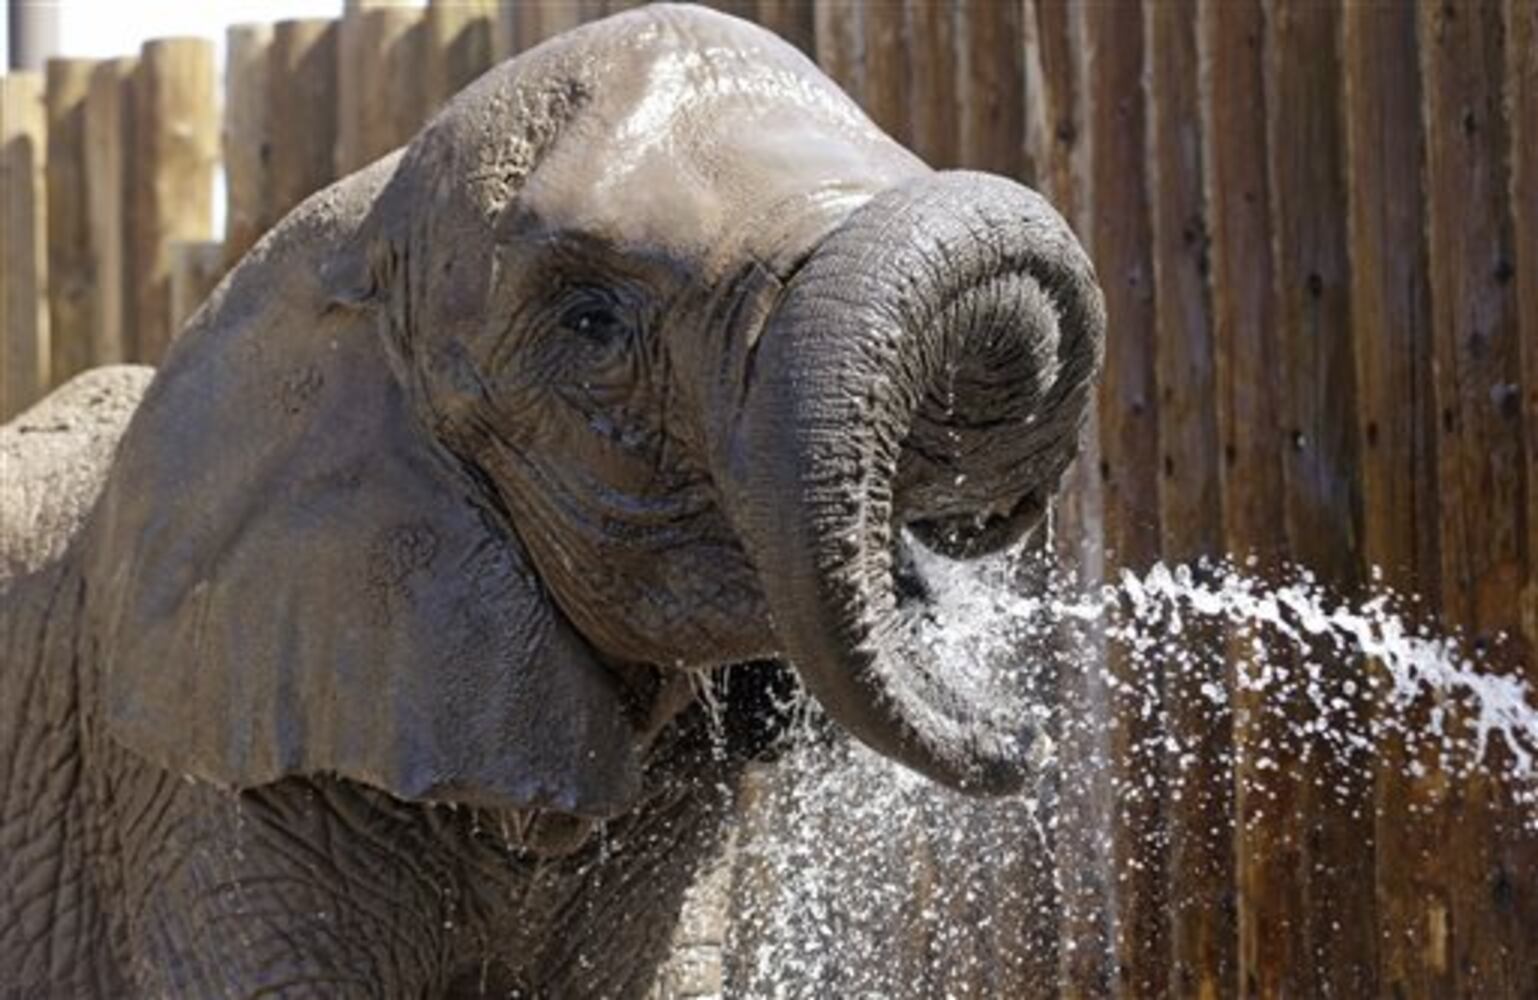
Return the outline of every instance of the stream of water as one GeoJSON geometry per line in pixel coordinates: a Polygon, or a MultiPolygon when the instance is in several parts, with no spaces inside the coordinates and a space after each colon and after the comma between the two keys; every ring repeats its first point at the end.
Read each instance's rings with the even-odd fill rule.
{"type": "Polygon", "coordinates": [[[1223,846],[1235,835],[1231,796],[1236,782],[1255,784],[1241,823],[1264,816],[1268,781],[1308,780],[1325,808],[1372,809],[1374,775],[1387,766],[1456,783],[1477,776],[1499,782],[1527,836],[1538,830],[1538,694],[1514,670],[1503,638],[1482,649],[1418,621],[1429,619],[1415,599],[1376,586],[1360,601],[1339,598],[1301,569],[1267,583],[1252,568],[1228,562],[1124,572],[1114,583],[1088,589],[1018,553],[971,563],[950,562],[918,551],[915,559],[937,601],[910,632],[964,685],[985,693],[1039,733],[1044,778],[1032,793],[1002,802],[975,802],[945,791],[855,745],[802,740],[764,781],[750,826],[739,834],[736,892],[751,901],[739,907],[728,944],[733,991],[752,996],[945,996],[948,984],[965,981],[982,996],[1034,974],[1053,975],[1075,936],[1059,936],[1047,908],[1095,921],[1125,870],[1109,864],[1112,804],[1155,794],[1198,817],[1211,802],[1212,828],[1193,832],[1223,846]],[[1044,925],[1041,941],[1017,940],[1020,926],[1044,925]],[[1133,722],[1114,744],[1112,716],[1133,722]]]}

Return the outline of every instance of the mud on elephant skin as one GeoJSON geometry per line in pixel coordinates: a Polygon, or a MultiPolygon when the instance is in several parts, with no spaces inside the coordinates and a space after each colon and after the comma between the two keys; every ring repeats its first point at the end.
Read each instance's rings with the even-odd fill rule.
{"type": "Polygon", "coordinates": [[[307,200],[250,252],[192,321],[159,371],[94,371],[0,431],[7,506],[0,529],[0,964],[9,982],[43,995],[423,995],[465,988],[554,996],[637,995],[662,957],[685,884],[716,842],[737,776],[775,727],[766,721],[792,674],[842,730],[915,769],[971,794],[1007,793],[1027,778],[1033,737],[959,689],[901,640],[924,592],[898,583],[908,535],[957,558],[1009,545],[1037,521],[1075,449],[1105,325],[1092,269],[1062,220],[1034,193],[1002,177],[932,170],[885,136],[800,53],[752,25],[702,9],[654,5],[581,28],[497,67],[453,100],[409,146],[307,200]],[[726,740],[707,726],[700,700],[712,686],[726,691],[726,740]]]}

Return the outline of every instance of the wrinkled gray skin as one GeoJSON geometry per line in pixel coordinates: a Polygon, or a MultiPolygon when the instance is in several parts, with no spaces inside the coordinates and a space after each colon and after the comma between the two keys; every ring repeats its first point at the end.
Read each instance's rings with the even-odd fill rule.
{"type": "Polygon", "coordinates": [[[800,54],[748,24],[702,10],[654,6],[575,31],[497,68],[460,95],[404,150],[312,197],[249,254],[198,314],[156,376],[129,367],[87,373],[0,432],[0,972],[22,996],[407,996],[484,991],[558,997],[635,996],[653,977],[693,868],[713,849],[737,774],[764,741],[767,698],[784,661],[839,726],[883,753],[965,792],[1004,793],[1026,781],[1032,742],[902,644],[903,624],[927,599],[905,571],[900,526],[952,556],[1008,545],[1035,523],[1071,456],[1100,349],[1103,313],[1090,267],[1060,219],[1032,192],[994,176],[935,173],[880,132],[800,54]],[[725,740],[714,739],[696,700],[729,669],[725,740]]]}

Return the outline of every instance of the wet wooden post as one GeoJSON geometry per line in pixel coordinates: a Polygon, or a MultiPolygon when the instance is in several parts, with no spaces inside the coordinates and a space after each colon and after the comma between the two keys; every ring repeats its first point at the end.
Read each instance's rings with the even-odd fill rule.
{"type": "MultiPolygon", "coordinates": [[[[1286,404],[1274,417],[1284,423],[1285,520],[1291,557],[1310,569],[1327,588],[1344,597],[1356,594],[1361,580],[1355,368],[1350,309],[1351,280],[1346,252],[1347,207],[1338,7],[1267,2],[1266,109],[1271,177],[1271,227],[1275,258],[1276,319],[1283,349],[1279,359],[1286,404]]],[[[1305,947],[1296,970],[1310,995],[1377,995],[1375,896],[1361,888],[1374,882],[1371,757],[1302,727],[1325,703],[1348,702],[1351,707],[1327,713],[1331,728],[1365,737],[1371,708],[1367,692],[1343,687],[1345,679],[1361,677],[1366,665],[1349,654],[1320,645],[1308,657],[1332,667],[1317,698],[1308,698],[1301,677],[1284,693],[1295,728],[1283,759],[1299,778],[1298,816],[1305,825],[1298,857],[1304,863],[1288,877],[1305,883],[1305,947]]]]}
{"type": "Polygon", "coordinates": [[[1000,3],[993,0],[971,0],[962,4],[960,20],[963,44],[959,60],[962,70],[960,137],[962,163],[972,169],[988,171],[1028,183],[1034,173],[1026,155],[1023,14],[1021,3],[1000,3]]]}
{"type": "Polygon", "coordinates": [[[85,130],[90,146],[85,162],[88,199],[89,244],[95,287],[95,307],[92,312],[91,357],[94,364],[120,363],[128,356],[135,302],[130,283],[130,260],[134,250],[133,212],[135,160],[134,118],[136,114],[133,83],[137,62],[133,57],[101,61],[92,71],[85,111],[85,130]]]}
{"type": "Polygon", "coordinates": [[[128,359],[152,364],[160,362],[169,341],[171,327],[170,244],[177,240],[212,237],[212,189],[218,142],[213,45],[205,39],[180,38],[149,41],[143,45],[136,74],[134,230],[136,234],[130,287],[135,297],[134,343],[128,359]]]}
{"type": "Polygon", "coordinates": [[[337,140],[339,22],[320,19],[278,21],[268,53],[267,102],[270,119],[283,122],[281,139],[272,146],[269,172],[271,211],[277,219],[336,178],[334,152],[337,140]]]}
{"type": "MultiPolygon", "coordinates": [[[[1424,150],[1415,10],[1411,5],[1363,5],[1346,6],[1342,33],[1350,210],[1348,218],[1363,519],[1362,557],[1365,569],[1399,592],[1437,600],[1439,572],[1437,486],[1424,202],[1419,184],[1424,150]]],[[[1380,990],[1396,996],[1445,996],[1453,993],[1442,928],[1447,924],[1443,813],[1447,778],[1434,754],[1411,754],[1398,733],[1382,734],[1375,771],[1377,940],[1380,990]]]]}
{"type": "Polygon", "coordinates": [[[47,61],[45,75],[48,148],[46,158],[50,356],[49,387],[57,385],[92,365],[91,334],[95,304],[95,283],[90,252],[87,183],[87,156],[92,147],[85,129],[85,106],[93,60],[53,58],[47,61]]]}
{"type": "Polygon", "coordinates": [[[226,184],[225,253],[227,262],[232,265],[278,220],[272,184],[272,163],[283,133],[288,132],[286,112],[283,119],[276,118],[268,101],[272,27],[263,23],[231,26],[226,35],[225,96],[221,135],[226,184]],[[279,121],[286,123],[280,131],[279,121]]]}
{"type": "Polygon", "coordinates": [[[39,399],[48,386],[50,354],[48,332],[45,157],[46,153],[46,119],[43,76],[33,72],[13,72],[0,77],[0,200],[4,210],[0,225],[0,351],[0,421],[8,420],[39,399]]]}
{"type": "MultiPolygon", "coordinates": [[[[1538,6],[1523,0],[1506,0],[1504,10],[1507,64],[1505,90],[1510,126],[1510,214],[1513,224],[1513,255],[1517,293],[1526,421],[1522,429],[1527,455],[1527,582],[1521,611],[1529,651],[1538,650],[1538,6]]],[[[1538,687],[1538,658],[1530,659],[1529,682],[1538,687]]]]}
{"type": "Polygon", "coordinates": [[[814,0],[757,0],[756,21],[799,49],[810,58],[815,58],[815,23],[814,0]]]}
{"type": "MultiPolygon", "coordinates": [[[[1149,457],[1148,442],[1159,440],[1154,357],[1155,321],[1150,209],[1146,181],[1147,123],[1142,91],[1145,50],[1138,6],[1085,5],[1072,11],[1081,21],[1083,51],[1080,86],[1087,129],[1083,179],[1087,224],[1082,234],[1099,272],[1109,318],[1105,371],[1099,387],[1100,464],[1107,574],[1122,566],[1140,572],[1158,559],[1159,519],[1157,465],[1149,457]]],[[[1116,799],[1112,834],[1118,920],[1116,948],[1121,993],[1130,997],[1167,995],[1171,989],[1163,772],[1162,679],[1112,647],[1106,666],[1119,683],[1113,695],[1112,756],[1116,799]]]]}
{"type": "Polygon", "coordinates": [[[830,2],[816,3],[814,14],[815,59],[822,71],[833,80],[856,102],[865,107],[865,44],[863,24],[864,7],[858,4],[830,2]]]}
{"type": "MultiPolygon", "coordinates": [[[[1438,453],[1442,612],[1499,671],[1531,670],[1535,649],[1525,648],[1520,595],[1527,578],[1525,517],[1529,508],[1521,375],[1523,361],[1508,153],[1513,136],[1503,92],[1508,51],[1501,5],[1421,6],[1419,23],[1427,152],[1427,197],[1435,403],[1439,422],[1438,453]],[[1510,638],[1497,645],[1495,637],[1504,631],[1510,638]]],[[[1538,969],[1532,961],[1532,928],[1538,923],[1538,889],[1531,878],[1538,856],[1538,838],[1520,829],[1510,791],[1478,769],[1457,785],[1448,803],[1446,851],[1453,887],[1448,901],[1449,963],[1459,995],[1526,996],[1538,993],[1538,969]]]]}
{"type": "Polygon", "coordinates": [[[524,51],[582,23],[584,16],[583,7],[574,0],[522,0],[501,9],[507,26],[506,33],[511,38],[513,53],[524,51]]]}
{"type": "Polygon", "coordinates": [[[225,246],[218,241],[191,240],[173,242],[170,249],[171,269],[171,289],[170,336],[173,341],[220,280],[226,268],[225,246]]]}
{"type": "Polygon", "coordinates": [[[505,56],[507,41],[501,37],[495,0],[431,0],[426,13],[426,41],[424,45],[426,114],[430,116],[444,103],[505,56]]]}
{"type": "Polygon", "coordinates": [[[910,94],[911,59],[904,17],[905,11],[902,2],[871,3],[864,8],[861,27],[865,57],[863,69],[864,108],[876,124],[899,142],[907,145],[911,143],[910,94]]]}
{"type": "Polygon", "coordinates": [[[959,97],[957,24],[954,10],[950,5],[921,0],[908,0],[904,7],[910,60],[901,72],[911,75],[911,92],[907,133],[913,149],[933,168],[942,169],[954,168],[960,161],[960,121],[956,110],[959,97]]]}
{"type": "MultiPolygon", "coordinates": [[[[1280,433],[1275,419],[1282,406],[1270,224],[1264,70],[1265,21],[1259,0],[1201,0],[1198,19],[1205,202],[1209,233],[1221,500],[1225,549],[1240,560],[1254,558],[1259,566],[1274,567],[1286,558],[1280,433]]],[[[1287,978],[1287,971],[1310,961],[1302,942],[1304,905],[1296,851],[1298,832],[1290,825],[1296,792],[1292,777],[1267,764],[1267,749],[1287,736],[1282,720],[1268,711],[1267,694],[1242,681],[1250,674],[1249,644],[1239,637],[1231,643],[1232,685],[1235,692],[1235,838],[1239,993],[1243,996],[1307,995],[1287,978]]]]}
{"type": "MultiPolygon", "coordinates": [[[[1222,558],[1224,546],[1220,490],[1213,335],[1208,287],[1208,243],[1202,175],[1203,158],[1198,82],[1196,0],[1145,0],[1145,43],[1148,56],[1148,151],[1155,289],[1155,378],[1158,402],[1158,497],[1161,552],[1168,563],[1192,566],[1197,560],[1222,558]]],[[[1165,756],[1170,792],[1167,813],[1170,843],[1168,900],[1173,963],[1171,987],[1176,995],[1209,998],[1233,995],[1236,987],[1236,923],[1231,901],[1233,869],[1232,711],[1204,694],[1209,685],[1227,688],[1220,627],[1197,625],[1182,632],[1187,664],[1164,679],[1169,731],[1178,744],[1165,756]]]]}
{"type": "Polygon", "coordinates": [[[344,13],[340,28],[336,172],[339,177],[355,172],[409,141],[423,121],[426,112],[422,91],[421,64],[423,8],[350,1],[344,13]]]}
{"type": "MultiPolygon", "coordinates": [[[[1104,636],[1098,630],[1065,624],[1055,642],[1058,762],[1053,848],[1057,894],[1057,967],[1049,977],[1064,998],[1103,997],[1112,991],[1113,940],[1111,931],[1112,849],[1109,839],[1112,811],[1109,697],[1099,665],[1104,659],[1104,636]]],[[[1023,14],[1024,70],[1027,89],[1025,139],[1037,186],[1077,231],[1085,234],[1089,225],[1080,196],[1080,175],[1087,166],[1087,150],[1082,143],[1083,19],[1072,16],[1068,0],[1029,0],[1023,14]]],[[[1093,399],[1078,458],[1066,473],[1052,516],[1053,540],[1058,565],[1087,589],[1099,585],[1104,568],[1098,413],[1093,399]]]]}

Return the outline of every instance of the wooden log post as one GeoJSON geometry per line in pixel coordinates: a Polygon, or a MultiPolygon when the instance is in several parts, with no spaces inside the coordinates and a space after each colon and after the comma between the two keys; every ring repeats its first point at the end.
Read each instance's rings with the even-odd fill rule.
{"type": "Polygon", "coordinates": [[[506,32],[512,41],[512,52],[517,53],[534,47],[554,36],[579,25],[584,19],[584,10],[577,0],[520,0],[513,4],[502,8],[507,24],[506,32]]]}
{"type": "Polygon", "coordinates": [[[128,357],[135,303],[130,283],[133,270],[130,263],[135,247],[133,211],[135,165],[135,109],[134,80],[138,59],[122,58],[102,61],[93,68],[86,105],[86,130],[90,147],[85,161],[89,208],[89,242],[95,286],[95,307],[92,314],[91,355],[94,364],[120,363],[128,357]]]}
{"type": "MultiPolygon", "coordinates": [[[[1064,622],[1050,654],[1056,665],[1058,768],[1056,776],[1056,816],[1052,819],[1057,915],[1057,968],[1046,973],[1064,998],[1109,996],[1113,988],[1112,896],[1115,867],[1108,835],[1113,816],[1109,695],[1100,666],[1105,660],[1105,636],[1099,628],[1064,622]]],[[[1067,0],[1028,0],[1023,11],[1024,76],[1027,81],[1025,140],[1040,190],[1080,234],[1089,228],[1080,197],[1080,174],[1087,166],[1087,150],[1080,141],[1083,19],[1071,16],[1067,0]]],[[[1104,567],[1103,509],[1100,470],[1100,429],[1095,399],[1080,444],[1080,455],[1065,475],[1052,515],[1052,540],[1058,567],[1090,592],[1102,582],[1104,567]]]]}
{"type": "Polygon", "coordinates": [[[869,4],[864,8],[861,28],[865,55],[864,72],[864,108],[874,122],[900,143],[911,144],[910,84],[911,58],[909,51],[904,6],[899,2],[869,4]]]}
{"type": "Polygon", "coordinates": [[[810,58],[815,58],[816,35],[815,20],[815,0],[758,0],[756,18],[759,23],[799,49],[810,58]]]}
{"type": "Polygon", "coordinates": [[[87,181],[87,157],[91,147],[85,128],[85,106],[94,62],[90,60],[53,58],[46,65],[47,154],[46,158],[50,356],[49,383],[53,387],[92,365],[92,331],[96,287],[90,250],[87,181]]]}
{"type": "Polygon", "coordinates": [[[208,40],[184,38],[149,41],[142,48],[136,78],[135,146],[137,151],[134,202],[136,242],[131,287],[136,300],[134,334],[130,360],[153,364],[160,361],[169,342],[171,328],[171,245],[175,240],[211,238],[213,173],[217,156],[218,133],[213,48],[208,40]]]}
{"type": "Polygon", "coordinates": [[[497,3],[493,0],[431,0],[426,15],[424,54],[425,68],[424,73],[425,113],[430,116],[446,101],[482,74],[503,56],[503,41],[498,32],[497,3]]]}
{"type": "MultiPolygon", "coordinates": [[[[1523,627],[1529,650],[1538,650],[1538,7],[1523,0],[1506,0],[1504,12],[1507,64],[1505,88],[1510,135],[1510,214],[1513,225],[1513,270],[1517,288],[1519,324],[1522,361],[1521,380],[1526,401],[1522,408],[1527,417],[1521,431],[1526,445],[1527,537],[1527,581],[1522,604],[1523,627]]],[[[1528,682],[1538,688],[1538,657],[1529,658],[1528,682]]]]}
{"type": "Polygon", "coordinates": [[[225,96],[221,138],[226,181],[225,254],[227,265],[233,265],[277,220],[272,181],[272,163],[279,138],[278,125],[269,102],[269,50],[274,32],[269,24],[246,24],[229,27],[226,37],[225,96]]]}
{"type": "MultiPolygon", "coordinates": [[[[1500,4],[1421,6],[1419,23],[1427,152],[1426,172],[1433,353],[1433,392],[1439,425],[1437,464],[1440,489],[1442,612],[1495,672],[1531,672],[1536,650],[1525,643],[1520,595],[1527,578],[1527,457],[1524,443],[1523,354],[1509,167],[1512,136],[1506,93],[1508,38],[1500,4]]],[[[1538,965],[1532,961],[1532,929],[1538,918],[1538,887],[1534,883],[1538,840],[1520,819],[1524,810],[1494,776],[1477,769],[1454,788],[1445,817],[1448,835],[1442,842],[1452,878],[1447,908],[1448,960],[1458,996],[1529,996],[1538,993],[1538,965]]]]}
{"type": "Polygon", "coordinates": [[[377,6],[353,1],[347,6],[341,24],[339,65],[336,173],[340,177],[354,172],[408,142],[423,122],[426,112],[422,89],[423,9],[391,5],[377,6]]]}
{"type": "Polygon", "coordinates": [[[957,166],[961,161],[959,117],[957,111],[959,81],[956,14],[951,6],[923,0],[908,0],[904,7],[908,45],[908,64],[899,68],[902,73],[911,75],[907,135],[914,151],[935,169],[948,169],[957,166]]]}
{"type": "MultiPolygon", "coordinates": [[[[1155,322],[1150,208],[1145,177],[1147,146],[1146,106],[1141,99],[1145,44],[1137,7],[1090,5],[1074,8],[1083,38],[1080,87],[1087,127],[1083,201],[1088,222],[1083,234],[1105,293],[1109,327],[1105,371],[1099,387],[1100,453],[1107,575],[1119,568],[1143,571],[1159,557],[1158,467],[1147,445],[1159,438],[1154,362],[1155,322]]],[[[1116,797],[1112,833],[1118,921],[1116,947],[1120,994],[1131,997],[1164,996],[1171,992],[1163,755],[1162,677],[1135,662],[1126,650],[1110,647],[1106,666],[1118,683],[1113,698],[1112,762],[1116,797]]]]}
{"type": "Polygon", "coordinates": [[[961,108],[960,137],[962,165],[974,169],[989,171],[1030,183],[1033,173],[1027,154],[1022,3],[999,3],[994,0],[970,0],[961,5],[961,108]]]}
{"type": "MultiPolygon", "coordinates": [[[[1213,336],[1208,284],[1208,239],[1205,219],[1195,0],[1145,0],[1145,43],[1148,60],[1148,152],[1155,290],[1155,378],[1158,402],[1158,499],[1161,550],[1166,563],[1187,565],[1224,556],[1213,336]]],[[[1167,754],[1170,930],[1173,953],[1171,988],[1176,995],[1215,998],[1236,993],[1236,926],[1230,902],[1233,882],[1232,714],[1228,698],[1215,703],[1207,691],[1228,688],[1221,627],[1197,623],[1182,632],[1183,658],[1165,677],[1166,714],[1173,745],[1167,754]]]]}
{"type": "MultiPolygon", "coordinates": [[[[1253,559],[1263,573],[1285,561],[1287,551],[1283,512],[1282,437],[1275,418],[1282,407],[1270,223],[1264,69],[1265,19],[1259,0],[1201,0],[1198,29],[1205,202],[1209,230],[1218,435],[1221,458],[1220,483],[1225,549],[1238,560],[1253,559]]],[[[1267,693],[1255,684],[1247,640],[1236,635],[1230,653],[1235,676],[1235,839],[1239,994],[1246,997],[1308,995],[1287,976],[1311,960],[1302,942],[1304,905],[1297,853],[1299,833],[1290,822],[1296,790],[1292,776],[1271,765],[1267,749],[1286,738],[1285,721],[1270,710],[1267,693]]]]}
{"type": "MultiPolygon", "coordinates": [[[[1361,587],[1361,517],[1357,452],[1355,363],[1351,324],[1344,138],[1342,118],[1343,88],[1339,50],[1340,8],[1267,2],[1266,103],[1277,325],[1282,347],[1278,372],[1284,383],[1286,405],[1275,414],[1287,436],[1284,448],[1285,521],[1290,553],[1336,595],[1351,596],[1361,587]]],[[[1300,669],[1274,699],[1284,700],[1294,731],[1276,758],[1299,778],[1300,861],[1287,877],[1305,883],[1305,949],[1295,969],[1309,995],[1377,996],[1376,896],[1361,889],[1374,880],[1372,759],[1350,738],[1369,734],[1370,699],[1358,684],[1366,664],[1322,642],[1308,650],[1308,660],[1331,665],[1312,698],[1300,669]],[[1309,732],[1304,725],[1322,714],[1329,727],[1309,732]]]]}
{"type": "Polygon", "coordinates": [[[267,106],[270,120],[284,122],[281,139],[273,144],[268,168],[271,187],[271,213],[279,219],[306,198],[335,179],[335,151],[338,135],[338,21],[320,19],[282,20],[274,26],[269,55],[267,106]]]}
{"type": "MultiPolygon", "coordinates": [[[[1364,569],[1401,594],[1418,594],[1435,604],[1439,595],[1438,506],[1424,203],[1419,186],[1424,153],[1415,11],[1412,5],[1363,5],[1344,8],[1343,45],[1352,304],[1356,360],[1358,453],[1361,457],[1364,569]]],[[[1375,778],[1378,979],[1383,994],[1399,996],[1446,996],[1454,994],[1445,945],[1447,875],[1443,848],[1447,778],[1435,753],[1414,752],[1391,730],[1380,737],[1375,778]]],[[[1414,728],[1426,715],[1405,720],[1414,728]]]]}
{"type": "Polygon", "coordinates": [[[43,76],[38,72],[13,72],[0,77],[0,197],[4,212],[0,224],[0,338],[0,421],[8,420],[36,401],[48,387],[50,357],[47,288],[47,218],[45,174],[46,126],[43,76]]]}
{"type": "Polygon", "coordinates": [[[833,80],[854,100],[862,106],[866,106],[865,42],[863,25],[864,5],[829,2],[817,2],[814,9],[814,34],[816,45],[815,59],[822,71],[833,80]]]}
{"type": "Polygon", "coordinates": [[[227,267],[224,244],[217,241],[191,240],[173,242],[170,249],[171,269],[171,286],[170,338],[174,340],[219,282],[227,267]]]}

